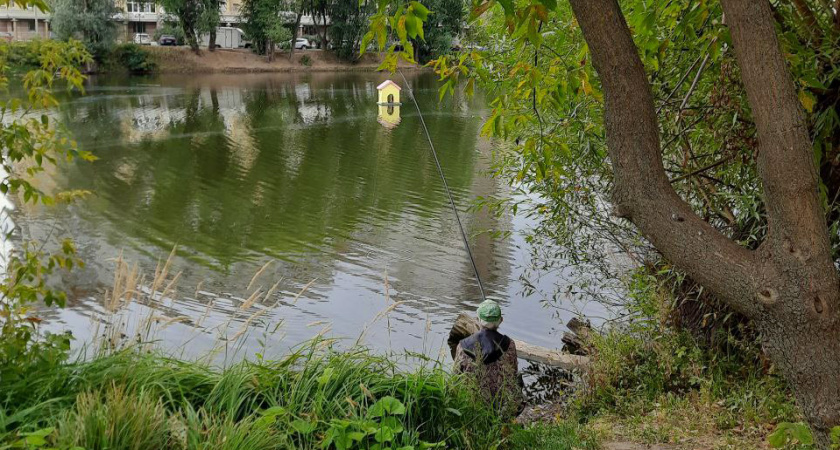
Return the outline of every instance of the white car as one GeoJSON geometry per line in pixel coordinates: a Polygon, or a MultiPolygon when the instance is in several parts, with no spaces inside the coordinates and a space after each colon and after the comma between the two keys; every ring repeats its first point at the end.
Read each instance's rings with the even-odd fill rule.
{"type": "Polygon", "coordinates": [[[152,43],[151,37],[146,33],[136,33],[134,36],[134,42],[135,44],[144,45],[151,45],[152,43]]]}
{"type": "Polygon", "coordinates": [[[294,43],[294,48],[297,50],[313,48],[309,40],[305,38],[297,38],[294,43]]]}

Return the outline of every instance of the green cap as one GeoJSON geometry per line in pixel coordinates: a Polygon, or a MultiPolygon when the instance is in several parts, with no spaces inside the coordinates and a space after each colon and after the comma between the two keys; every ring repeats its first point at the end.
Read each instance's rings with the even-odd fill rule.
{"type": "Polygon", "coordinates": [[[496,323],[501,321],[502,317],[501,309],[498,304],[494,301],[490,300],[486,300],[479,305],[477,312],[479,319],[485,322],[492,323],[496,323]]]}

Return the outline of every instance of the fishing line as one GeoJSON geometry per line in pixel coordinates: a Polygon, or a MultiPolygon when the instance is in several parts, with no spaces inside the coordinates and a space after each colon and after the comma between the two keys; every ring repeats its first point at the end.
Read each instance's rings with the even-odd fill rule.
{"type": "Polygon", "coordinates": [[[450,204],[458,225],[464,246],[470,261],[479,289],[482,300],[487,300],[486,296],[476,263],[469,244],[468,239],[458,212],[454,199],[450,190],[428,129],[421,110],[412,90],[411,86],[402,72],[398,71],[403,80],[409,94],[415,106],[434,158],[435,163],[450,204]]]}

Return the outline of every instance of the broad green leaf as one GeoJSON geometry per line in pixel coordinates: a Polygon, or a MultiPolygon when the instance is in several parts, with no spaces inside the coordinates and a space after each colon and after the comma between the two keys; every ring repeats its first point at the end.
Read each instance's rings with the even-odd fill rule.
{"type": "Polygon", "coordinates": [[[300,419],[296,419],[289,424],[298,434],[307,435],[313,433],[317,428],[317,423],[304,420],[300,419]]]}
{"type": "Polygon", "coordinates": [[[512,0],[497,0],[499,4],[503,7],[506,16],[513,16],[515,12],[514,5],[514,1],[512,0]]]}
{"type": "Polygon", "coordinates": [[[406,411],[404,404],[397,399],[391,396],[386,396],[377,401],[375,404],[371,406],[368,412],[368,417],[382,417],[386,415],[403,415],[406,411]]]}

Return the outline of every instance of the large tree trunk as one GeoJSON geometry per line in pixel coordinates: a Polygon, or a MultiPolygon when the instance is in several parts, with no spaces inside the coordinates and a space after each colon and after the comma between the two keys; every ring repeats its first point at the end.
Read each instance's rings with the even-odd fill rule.
{"type": "Polygon", "coordinates": [[[323,50],[328,50],[328,28],[326,23],[327,15],[326,6],[323,6],[321,12],[322,37],[321,48],[323,50]]]}
{"type": "Polygon", "coordinates": [[[181,22],[182,30],[184,31],[187,42],[190,47],[195,54],[200,54],[200,48],[193,24],[189,23],[181,17],[181,22]]]}
{"type": "Polygon", "coordinates": [[[296,16],[295,24],[292,30],[292,38],[290,44],[289,60],[292,60],[295,49],[295,42],[297,37],[297,33],[300,25],[302,14],[300,10],[296,16]]]}
{"type": "Polygon", "coordinates": [[[212,52],[215,51],[216,46],[215,41],[216,43],[216,28],[213,28],[209,33],[208,51],[212,52]]]}
{"type": "Polygon", "coordinates": [[[663,168],[657,120],[650,85],[617,0],[570,0],[604,87],[607,144],[615,178],[614,202],[617,214],[632,221],[649,241],[668,259],[739,312],[752,319],[762,336],[768,354],[790,383],[822,449],[828,447],[828,430],[840,422],[840,295],[837,272],[831,259],[828,233],[818,193],[818,179],[805,118],[775,34],[769,2],[753,0],[721,0],[758,131],[759,145],[757,164],[765,195],[769,230],[766,240],[755,252],[741,247],[698,217],[675,192],[663,168]]]}

